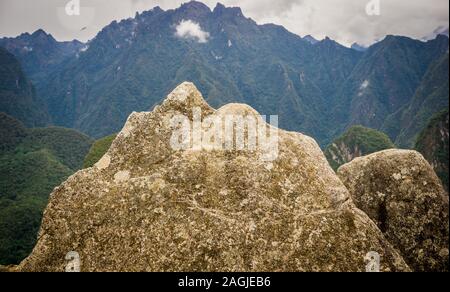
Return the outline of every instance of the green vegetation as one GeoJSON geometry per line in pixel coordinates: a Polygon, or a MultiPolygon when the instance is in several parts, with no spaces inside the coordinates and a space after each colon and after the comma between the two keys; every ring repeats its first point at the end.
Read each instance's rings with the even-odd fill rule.
{"type": "Polygon", "coordinates": [[[27,126],[31,127],[40,126],[45,126],[48,122],[49,118],[44,106],[38,100],[33,86],[27,78],[22,70],[21,65],[15,57],[4,49],[0,47],[0,111],[14,117],[22,122],[27,126]]]}
{"type": "Polygon", "coordinates": [[[5,152],[13,149],[27,136],[26,129],[22,123],[4,113],[0,113],[0,155],[5,152]]]}
{"type": "Polygon", "coordinates": [[[54,188],[60,184],[82,166],[82,162],[92,143],[90,138],[73,130],[58,128],[27,129],[19,122],[10,116],[0,113],[0,207],[0,264],[16,264],[29,254],[35,243],[43,212],[48,200],[48,196],[54,188]]]}
{"type": "MultiPolygon", "coordinates": [[[[205,5],[188,3],[181,8],[170,10],[154,9],[119,22],[115,21],[108,25],[87,45],[76,43],[59,43],[43,31],[0,40],[0,46],[4,46],[18,58],[35,85],[39,96],[55,125],[77,129],[97,139],[116,132],[122,127],[130,113],[134,111],[147,111],[155,106],[172,90],[183,81],[190,81],[196,84],[209,104],[216,108],[231,102],[247,103],[264,115],[280,115],[280,127],[287,130],[299,131],[315,138],[322,147],[327,145],[353,124],[384,131],[399,147],[412,148],[415,138],[424,127],[431,116],[448,106],[448,37],[442,35],[427,42],[399,36],[389,36],[362,52],[345,47],[328,38],[313,44],[281,27],[273,24],[259,25],[245,16],[238,9],[219,6],[212,11],[205,5]],[[173,30],[175,20],[193,16],[211,36],[207,44],[200,44],[195,41],[176,37],[173,30]],[[33,48],[33,52],[23,52],[24,45],[33,48]]],[[[32,116],[19,101],[8,114],[20,119],[32,116]]],[[[16,79],[10,77],[10,90],[16,79]]],[[[10,105],[13,99],[6,99],[10,105]]]]}
{"type": "Polygon", "coordinates": [[[367,128],[360,126],[354,126],[349,129],[340,137],[335,140],[332,144],[328,146],[325,152],[327,159],[334,170],[356,158],[387,149],[397,148],[395,146],[386,134],[376,130],[367,128]]]}
{"type": "Polygon", "coordinates": [[[427,42],[396,36],[389,36],[363,52],[347,48],[327,38],[313,45],[282,27],[271,24],[259,25],[236,10],[219,7],[212,11],[207,7],[186,4],[183,8],[165,11],[157,9],[140,14],[135,18],[112,23],[106,27],[90,42],[87,50],[63,63],[58,71],[51,72],[45,82],[37,84],[39,95],[45,98],[53,121],[60,126],[78,129],[93,137],[99,138],[118,131],[132,111],[147,111],[160,102],[173,89],[184,80],[194,82],[210,105],[216,108],[231,102],[247,103],[263,115],[276,114],[280,116],[280,127],[287,130],[299,131],[315,138],[324,147],[351,125],[359,125],[383,131],[401,147],[419,133],[429,118],[444,107],[449,94],[445,89],[445,80],[449,75],[444,66],[433,70],[438,62],[448,50],[448,38],[442,36],[427,42]],[[207,44],[199,44],[195,41],[174,37],[173,20],[196,14],[203,29],[212,35],[207,44]],[[427,98],[424,104],[416,103],[422,96],[427,98]],[[440,89],[438,94],[432,94],[437,85],[440,89]],[[130,34],[136,35],[130,42],[130,34]]]}
{"type": "Polygon", "coordinates": [[[388,118],[385,124],[387,134],[391,128],[398,132],[395,142],[399,147],[408,148],[413,148],[420,132],[424,129],[431,118],[436,114],[443,110],[448,109],[449,105],[449,55],[448,52],[440,58],[432,63],[426,73],[420,85],[417,89],[410,103],[406,104],[396,113],[388,118]]]}
{"type": "Polygon", "coordinates": [[[87,168],[91,167],[99,161],[108,150],[116,137],[116,133],[112,135],[108,136],[98,140],[94,143],[89,151],[89,152],[85,158],[83,166],[83,168],[87,168]]]}
{"type": "Polygon", "coordinates": [[[59,42],[41,29],[39,29],[32,34],[24,33],[14,38],[0,38],[0,47],[4,48],[14,55],[20,62],[27,76],[32,80],[34,85],[38,84],[46,79],[48,72],[57,70],[62,63],[68,58],[75,57],[76,52],[82,48],[83,44],[76,40],[68,42],[59,42]]]}
{"type": "Polygon", "coordinates": [[[280,127],[289,130],[297,130],[314,137],[321,142],[327,137],[333,125],[328,125],[324,113],[330,109],[329,98],[345,80],[363,54],[328,40],[314,46],[280,26],[272,25],[258,25],[235,10],[220,7],[212,12],[205,6],[201,12],[197,5],[186,5],[183,9],[164,11],[157,9],[138,15],[136,19],[129,19],[112,23],[103,29],[90,44],[86,51],[79,53],[79,58],[70,58],[58,71],[50,73],[45,83],[37,85],[39,95],[45,98],[54,123],[65,127],[76,128],[92,137],[99,138],[115,133],[121,128],[132,111],[147,111],[160,102],[178,85],[185,81],[195,82],[209,104],[216,108],[231,102],[247,103],[264,115],[276,114],[280,116],[280,127]],[[173,31],[173,20],[197,14],[203,29],[211,34],[211,39],[206,45],[194,41],[175,37],[173,31]],[[134,32],[136,37],[130,42],[130,36],[134,32]]]}
{"type": "Polygon", "coordinates": [[[38,231],[41,222],[42,212],[46,205],[45,201],[31,198],[14,201],[1,198],[0,201],[0,263],[5,265],[8,264],[16,264],[29,255],[35,244],[38,231]]]}
{"type": "Polygon", "coordinates": [[[415,149],[424,155],[425,158],[431,163],[440,179],[441,179],[444,186],[447,191],[449,190],[449,110],[447,109],[443,111],[433,116],[433,117],[429,122],[427,126],[419,135],[416,142],[415,149]]]}

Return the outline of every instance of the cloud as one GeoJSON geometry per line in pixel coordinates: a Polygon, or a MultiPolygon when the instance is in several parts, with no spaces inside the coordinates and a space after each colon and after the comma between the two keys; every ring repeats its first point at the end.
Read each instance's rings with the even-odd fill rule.
{"type": "Polygon", "coordinates": [[[423,41],[424,39],[425,41],[434,39],[437,35],[446,35],[448,38],[449,34],[449,27],[447,26],[448,27],[442,26],[440,26],[437,28],[431,33],[430,34],[423,37],[423,41]]]}
{"type": "Polygon", "coordinates": [[[286,14],[288,12],[293,9],[293,7],[303,3],[303,0],[261,0],[253,1],[231,0],[227,0],[223,2],[231,6],[237,6],[241,7],[245,11],[251,11],[252,16],[256,19],[260,19],[266,17],[270,17],[272,16],[279,17],[286,14]]]}
{"type": "MultiPolygon", "coordinates": [[[[367,46],[389,34],[409,36],[418,39],[434,37],[436,28],[449,28],[449,0],[380,0],[381,16],[370,16],[366,14],[366,6],[373,0],[223,0],[219,1],[227,6],[237,6],[241,7],[245,16],[250,17],[260,24],[271,23],[282,25],[292,32],[302,36],[311,35],[320,40],[326,36],[346,45],[350,45],[355,42],[367,46]]],[[[32,32],[39,28],[43,28],[59,40],[68,40],[77,38],[85,41],[95,36],[102,28],[113,20],[118,20],[134,16],[136,11],[140,12],[159,6],[165,9],[173,9],[190,0],[80,0],[82,7],[82,12],[80,18],[58,17],[58,9],[62,9],[69,0],[0,0],[0,36],[14,36],[26,31],[32,32]],[[80,29],[87,26],[86,30],[80,29]]],[[[203,0],[210,8],[214,7],[219,0],[203,0]]]]}
{"type": "Polygon", "coordinates": [[[182,20],[176,27],[176,36],[183,38],[195,39],[200,43],[207,43],[210,35],[208,32],[203,31],[198,23],[194,22],[191,20],[182,20]]]}
{"type": "Polygon", "coordinates": [[[380,16],[367,15],[366,6],[372,1],[366,0],[339,0],[339,6],[332,0],[300,0],[282,17],[274,17],[258,20],[263,22],[278,21],[288,29],[300,35],[310,34],[319,39],[328,36],[345,45],[349,45],[355,42],[368,46],[390,34],[408,36],[413,38],[420,39],[434,31],[439,26],[448,27],[449,17],[449,7],[448,0],[380,0],[380,16]]]}

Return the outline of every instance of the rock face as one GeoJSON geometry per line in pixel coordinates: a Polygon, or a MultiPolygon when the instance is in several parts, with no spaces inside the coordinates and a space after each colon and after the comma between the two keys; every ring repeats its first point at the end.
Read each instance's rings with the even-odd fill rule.
{"type": "Polygon", "coordinates": [[[0,111],[19,120],[28,127],[38,127],[47,126],[49,119],[49,117],[43,105],[36,95],[34,87],[22,69],[21,64],[17,58],[6,50],[0,44],[0,111]]]}
{"type": "Polygon", "coordinates": [[[441,179],[445,189],[449,192],[449,112],[448,109],[433,117],[433,118],[419,136],[416,143],[415,149],[420,152],[431,165],[440,179],[441,179]]]}
{"type": "Polygon", "coordinates": [[[347,187],[356,206],[368,214],[378,225],[390,243],[400,250],[406,262],[416,271],[448,271],[449,255],[448,245],[449,241],[449,205],[448,198],[438,178],[432,168],[418,152],[401,150],[387,150],[364,157],[358,158],[338,169],[338,175],[347,187]]]}
{"type": "Polygon", "coordinates": [[[279,131],[278,157],[273,160],[264,159],[264,153],[259,149],[252,151],[213,149],[191,150],[174,150],[171,141],[174,129],[171,119],[181,114],[194,119],[193,108],[201,109],[202,116],[213,115],[217,117],[244,114],[260,119],[257,113],[248,106],[232,104],[215,111],[203,99],[193,84],[183,83],[169,95],[162,105],[147,113],[133,113],[107,153],[94,167],[78,172],[54,191],[44,215],[38,243],[31,255],[15,269],[21,271],[63,271],[68,263],[64,258],[71,251],[79,253],[81,271],[366,271],[367,253],[376,252],[381,256],[381,271],[408,271],[409,267],[398,253],[386,240],[374,223],[351,202],[348,191],[331,169],[316,142],[312,139],[297,133],[279,131]]]}

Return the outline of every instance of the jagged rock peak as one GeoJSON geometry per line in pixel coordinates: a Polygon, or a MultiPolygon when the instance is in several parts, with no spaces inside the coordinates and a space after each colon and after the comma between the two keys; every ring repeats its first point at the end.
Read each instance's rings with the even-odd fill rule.
{"type": "Polygon", "coordinates": [[[161,113],[172,111],[177,111],[190,117],[192,116],[192,110],[197,107],[203,111],[203,114],[210,114],[214,111],[204,99],[201,93],[193,83],[189,82],[184,82],[176,87],[166,98],[162,103],[161,106],[158,106],[154,109],[161,113]]]}
{"type": "Polygon", "coordinates": [[[213,13],[216,14],[231,13],[237,15],[242,15],[242,11],[240,7],[227,7],[224,5],[220,3],[217,3],[216,7],[214,8],[213,13]]]}
{"type": "Polygon", "coordinates": [[[184,10],[191,10],[202,11],[210,13],[211,11],[211,10],[207,5],[203,3],[198,1],[193,0],[182,4],[179,9],[184,10]]]}
{"type": "Polygon", "coordinates": [[[184,82],[176,87],[167,97],[164,101],[164,103],[177,103],[184,104],[187,108],[193,104],[206,103],[202,95],[194,84],[190,82],[184,82]]]}
{"type": "Polygon", "coordinates": [[[39,29],[35,31],[32,35],[33,36],[38,36],[42,35],[45,36],[49,36],[49,34],[47,34],[43,29],[39,29]]]}

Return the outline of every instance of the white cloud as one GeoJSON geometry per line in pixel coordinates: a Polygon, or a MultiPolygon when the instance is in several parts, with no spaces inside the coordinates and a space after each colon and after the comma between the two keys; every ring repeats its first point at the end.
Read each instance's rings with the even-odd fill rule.
{"type": "Polygon", "coordinates": [[[208,32],[203,31],[199,24],[191,20],[182,20],[176,27],[176,36],[177,36],[181,38],[186,38],[195,39],[200,43],[204,43],[208,42],[208,39],[210,35],[208,32]]]}
{"type": "MultiPolygon", "coordinates": [[[[327,36],[345,45],[349,46],[355,42],[365,46],[371,45],[376,41],[382,39],[389,34],[406,36],[418,39],[422,39],[439,27],[449,28],[449,0],[380,0],[381,16],[370,16],[366,14],[366,7],[370,0],[270,0],[222,0],[225,5],[241,7],[245,15],[254,19],[260,24],[265,23],[273,23],[282,25],[290,31],[302,36],[311,35],[317,39],[322,39],[327,36]]],[[[205,0],[212,7],[217,0],[205,0]]]]}
{"type": "MultiPolygon", "coordinates": [[[[403,35],[419,39],[434,37],[433,31],[439,28],[445,29],[449,27],[449,0],[381,0],[381,16],[367,16],[366,11],[366,6],[371,0],[220,0],[225,6],[240,6],[245,16],[253,18],[257,23],[261,24],[270,22],[282,25],[292,32],[304,36],[309,34],[320,40],[327,36],[343,44],[350,45],[355,42],[367,46],[378,40],[382,39],[388,34],[403,35]]],[[[134,16],[136,11],[149,10],[157,5],[165,9],[173,9],[190,0],[81,0],[82,8],[80,17],[58,17],[57,11],[63,9],[68,0],[41,0],[37,1],[23,0],[0,0],[0,36],[15,36],[23,32],[32,32],[41,27],[59,40],[69,40],[76,38],[85,41],[94,37],[102,28],[113,20],[117,20],[134,16]]],[[[214,7],[219,0],[203,0],[210,8],[214,7]]]]}

